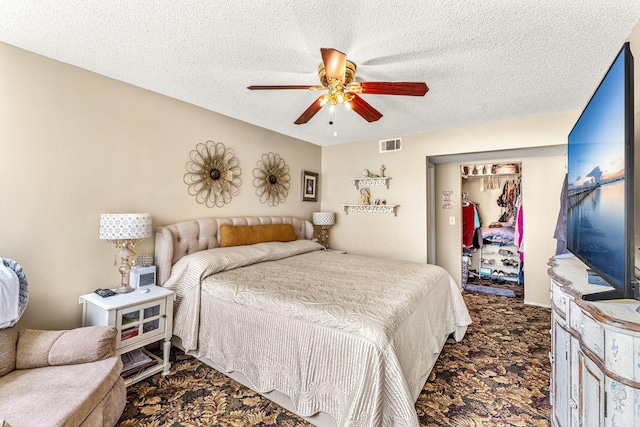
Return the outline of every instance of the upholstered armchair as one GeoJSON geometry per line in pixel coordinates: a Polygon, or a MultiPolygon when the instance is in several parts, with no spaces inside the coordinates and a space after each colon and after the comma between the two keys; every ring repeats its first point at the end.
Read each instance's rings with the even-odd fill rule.
{"type": "Polygon", "coordinates": [[[126,401],[126,390],[121,376],[122,362],[114,352],[116,329],[111,327],[97,326],[61,331],[47,331],[28,329],[19,330],[14,327],[0,330],[0,427],[43,426],[85,426],[114,427],[123,411],[126,401]]]}
{"type": "Polygon", "coordinates": [[[0,427],[77,427],[114,427],[123,411],[126,401],[126,392],[123,380],[120,375],[122,368],[121,358],[114,353],[116,328],[104,326],[88,327],[59,331],[47,331],[31,329],[19,329],[15,326],[26,308],[28,300],[28,283],[26,275],[22,268],[16,261],[0,257],[0,427]]]}

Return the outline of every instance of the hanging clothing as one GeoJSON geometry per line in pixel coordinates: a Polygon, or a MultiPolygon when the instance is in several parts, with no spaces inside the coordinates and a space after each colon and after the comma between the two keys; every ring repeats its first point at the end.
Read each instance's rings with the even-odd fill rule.
{"type": "Polygon", "coordinates": [[[498,221],[501,222],[508,222],[510,218],[514,217],[516,214],[521,193],[521,180],[519,176],[517,179],[510,180],[506,180],[501,194],[496,201],[498,205],[504,209],[498,221]]]}
{"type": "Polygon", "coordinates": [[[518,247],[518,251],[519,257],[521,264],[524,260],[524,254],[523,239],[524,229],[523,210],[523,206],[520,202],[516,214],[515,228],[514,239],[514,244],[518,247]]]}
{"type": "Polygon", "coordinates": [[[468,248],[474,247],[479,249],[480,245],[479,240],[477,235],[481,226],[480,216],[478,210],[477,204],[469,201],[465,201],[462,206],[463,214],[462,213],[463,221],[463,247],[468,248]]]}
{"type": "Polygon", "coordinates": [[[567,204],[567,200],[568,178],[566,174],[565,175],[560,197],[560,208],[558,214],[556,226],[553,237],[557,240],[556,250],[555,255],[567,253],[567,217],[568,213],[567,204]]]}
{"type": "Polygon", "coordinates": [[[482,227],[477,227],[474,232],[473,243],[473,247],[477,249],[482,248],[483,244],[482,227]]]}
{"type": "Polygon", "coordinates": [[[463,227],[463,247],[469,248],[473,246],[473,240],[475,228],[475,206],[469,202],[467,205],[462,207],[463,227]]]}

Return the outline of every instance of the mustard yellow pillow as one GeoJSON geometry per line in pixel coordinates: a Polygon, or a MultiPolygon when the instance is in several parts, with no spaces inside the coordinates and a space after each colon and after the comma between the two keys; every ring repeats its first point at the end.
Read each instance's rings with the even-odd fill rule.
{"type": "Polygon", "coordinates": [[[258,243],[275,241],[284,242],[292,241],[296,240],[295,230],[291,224],[265,224],[267,225],[246,226],[220,225],[220,246],[225,247],[254,244],[258,243]]]}

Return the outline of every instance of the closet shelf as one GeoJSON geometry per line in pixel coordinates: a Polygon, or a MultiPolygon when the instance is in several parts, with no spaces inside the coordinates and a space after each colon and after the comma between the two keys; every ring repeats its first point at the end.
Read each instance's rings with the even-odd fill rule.
{"type": "Polygon", "coordinates": [[[478,179],[488,177],[512,178],[514,178],[521,177],[521,173],[511,173],[509,174],[488,174],[466,175],[462,175],[463,180],[464,179],[478,179]]]}
{"type": "Polygon", "coordinates": [[[396,217],[396,210],[399,205],[377,205],[347,204],[342,204],[343,207],[346,214],[350,212],[363,213],[391,213],[396,217]]]}

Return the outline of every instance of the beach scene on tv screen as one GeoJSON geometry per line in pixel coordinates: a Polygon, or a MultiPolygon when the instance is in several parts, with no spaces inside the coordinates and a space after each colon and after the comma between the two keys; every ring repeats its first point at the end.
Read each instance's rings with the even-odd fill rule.
{"type": "Polygon", "coordinates": [[[621,54],[614,63],[573,129],[569,136],[568,154],[568,245],[571,251],[622,286],[624,279],[624,258],[625,242],[624,238],[625,210],[625,160],[624,59],[621,54]]]}

